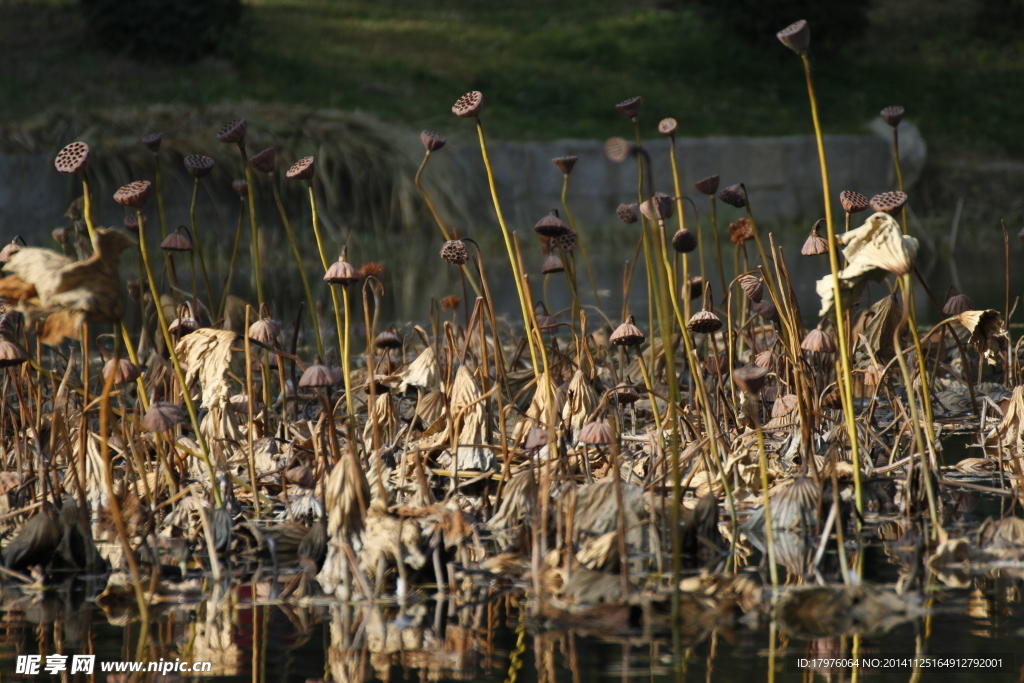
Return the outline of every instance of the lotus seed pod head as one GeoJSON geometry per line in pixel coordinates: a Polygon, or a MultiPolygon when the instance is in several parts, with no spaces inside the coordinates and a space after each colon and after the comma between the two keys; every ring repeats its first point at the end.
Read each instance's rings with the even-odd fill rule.
{"type": "Polygon", "coordinates": [[[267,148],[249,159],[249,165],[256,171],[269,174],[274,171],[276,164],[276,153],[274,148],[267,148]]]}
{"type": "Polygon", "coordinates": [[[564,252],[571,252],[577,244],[580,236],[570,228],[566,233],[557,238],[557,244],[564,252]]]}
{"type": "Polygon", "coordinates": [[[854,191],[847,190],[840,193],[840,200],[845,212],[851,214],[860,212],[866,210],[870,205],[868,198],[864,195],[854,191]]]}
{"type": "Polygon", "coordinates": [[[393,331],[386,330],[379,333],[376,338],[374,344],[377,349],[382,350],[395,350],[401,348],[402,344],[401,338],[393,331]]]}
{"type": "Polygon", "coordinates": [[[806,20],[799,20],[776,33],[778,39],[786,46],[799,55],[806,55],[809,47],[810,37],[810,30],[806,20]]]}
{"type": "Polygon", "coordinates": [[[245,119],[239,118],[224,125],[217,134],[218,139],[224,143],[240,143],[245,140],[247,129],[247,123],[245,119]]]}
{"type": "Polygon", "coordinates": [[[319,359],[307,368],[299,381],[299,386],[306,388],[320,388],[333,386],[336,382],[331,370],[325,366],[319,363],[319,359]]]}
{"type": "Polygon", "coordinates": [[[763,280],[758,276],[750,274],[739,276],[738,283],[751,302],[756,303],[762,301],[763,295],[763,280]]]}
{"type": "Polygon", "coordinates": [[[114,363],[116,361],[112,358],[104,364],[102,371],[102,377],[105,382],[113,371],[114,373],[113,384],[120,385],[129,384],[136,381],[141,374],[140,368],[129,360],[122,358],[117,360],[116,369],[114,363]]]}
{"type": "Polygon", "coordinates": [[[640,209],[644,216],[653,221],[664,220],[670,219],[673,213],[674,205],[672,198],[662,193],[658,193],[640,205],[640,209]]]}
{"type": "Polygon", "coordinates": [[[162,133],[152,133],[142,138],[142,142],[151,152],[155,154],[159,152],[162,144],[162,133]]]}
{"type": "MultiPolygon", "coordinates": [[[[633,224],[639,221],[639,217],[638,206],[635,204],[620,204],[617,208],[616,213],[620,220],[627,224],[633,224]]],[[[1022,233],[1024,233],[1024,229],[1022,229],[1022,233]]]]}
{"type": "Polygon", "coordinates": [[[836,349],[835,343],[830,335],[822,330],[816,328],[809,331],[802,341],[800,347],[805,351],[817,353],[834,353],[836,349]]]}
{"type": "Polygon", "coordinates": [[[888,106],[881,110],[880,115],[883,120],[889,125],[894,128],[900,124],[905,113],[904,107],[900,106],[888,106]]]}
{"type": "Polygon", "coordinates": [[[713,175],[702,179],[694,183],[694,188],[705,195],[714,196],[718,190],[720,182],[720,177],[717,175],[713,175]]]}
{"type": "Polygon", "coordinates": [[[193,247],[191,242],[187,236],[182,232],[182,228],[179,227],[176,231],[169,234],[160,244],[160,248],[166,251],[171,251],[186,252],[191,251],[193,247]]]}
{"type": "Polygon", "coordinates": [[[560,257],[556,254],[550,254],[544,261],[541,267],[541,273],[546,275],[565,271],[564,265],[560,257]]]}
{"type": "Polygon", "coordinates": [[[746,194],[742,185],[736,184],[727,187],[719,193],[719,199],[725,203],[737,208],[742,208],[746,206],[746,194]]]}
{"type": "Polygon", "coordinates": [[[706,334],[714,332],[722,328],[723,324],[720,318],[711,311],[703,310],[693,314],[687,324],[687,328],[696,333],[706,334]]]}
{"type": "Polygon", "coordinates": [[[137,212],[132,212],[125,215],[122,222],[123,226],[130,232],[137,233],[139,229],[139,224],[137,212]]]}
{"type": "Polygon", "coordinates": [[[616,104],[615,107],[620,113],[628,118],[632,119],[637,117],[640,111],[642,104],[642,96],[636,96],[616,104]]]}
{"type": "Polygon", "coordinates": [[[580,429],[579,436],[579,440],[585,444],[597,446],[604,446],[611,445],[615,439],[613,431],[606,421],[602,420],[598,420],[587,423],[580,429]]]}
{"type": "Polygon", "coordinates": [[[60,172],[70,174],[74,174],[81,173],[84,169],[88,162],[90,151],[89,146],[83,142],[73,142],[62,149],[58,154],[55,160],[55,167],[60,172]]]}
{"type": "Polygon", "coordinates": [[[908,196],[904,193],[899,191],[891,191],[878,194],[871,198],[870,205],[873,210],[877,212],[884,212],[894,216],[899,213],[908,200],[908,196]]]}
{"type": "Polygon", "coordinates": [[[27,357],[17,345],[7,340],[2,340],[0,343],[0,368],[10,367],[22,364],[27,361],[27,357]]]}
{"type": "Polygon", "coordinates": [[[737,369],[733,371],[732,376],[734,382],[741,390],[751,394],[758,394],[763,387],[767,379],[769,372],[766,368],[755,365],[749,365],[737,369]]]}
{"type": "Polygon", "coordinates": [[[208,156],[200,155],[189,155],[184,158],[184,165],[191,175],[196,178],[201,178],[207,176],[211,172],[215,165],[214,160],[208,156]]]}
{"type": "Polygon", "coordinates": [[[123,186],[114,194],[114,198],[118,203],[131,208],[138,209],[142,209],[147,201],[151,190],[151,182],[143,180],[133,182],[123,186]]]}
{"type": "Polygon", "coordinates": [[[279,322],[268,318],[261,318],[250,325],[247,336],[251,339],[263,344],[272,345],[277,339],[281,330],[281,326],[279,322]]]}
{"type": "Polygon", "coordinates": [[[154,402],[146,413],[143,418],[143,425],[148,431],[160,433],[172,429],[179,424],[185,421],[186,417],[185,411],[173,403],[159,402],[154,402]]]}
{"type": "Polygon", "coordinates": [[[821,237],[819,227],[824,219],[819,219],[812,227],[811,232],[801,249],[801,254],[807,256],[813,256],[828,253],[828,244],[827,240],[821,237]]]}
{"type": "Polygon", "coordinates": [[[422,143],[426,151],[433,152],[443,148],[447,141],[446,138],[438,133],[425,130],[421,132],[420,137],[422,143]]]}
{"type": "Polygon", "coordinates": [[[947,296],[942,308],[942,313],[947,316],[957,316],[966,311],[975,310],[974,302],[966,295],[960,293],[955,286],[950,286],[947,296]]]}
{"type": "Polygon", "coordinates": [[[310,180],[314,177],[315,169],[315,158],[312,156],[308,156],[299,160],[292,165],[286,173],[287,178],[291,179],[310,180]]]}
{"type": "Polygon", "coordinates": [[[623,323],[614,330],[609,339],[614,344],[620,346],[635,346],[641,344],[645,341],[645,336],[641,330],[635,325],[634,318],[631,316],[623,323]]]}
{"type": "Polygon", "coordinates": [[[565,175],[569,175],[572,171],[579,157],[572,155],[566,155],[568,156],[557,157],[552,159],[552,163],[565,175]]]}
{"type": "Polygon", "coordinates": [[[771,322],[779,322],[780,318],[779,317],[777,308],[773,302],[765,300],[760,301],[762,302],[754,303],[752,307],[755,313],[756,313],[761,317],[771,322]]]}
{"type": "Polygon", "coordinates": [[[686,297],[688,296],[691,301],[700,297],[704,290],[704,279],[700,276],[695,276],[690,278],[689,283],[682,285],[680,295],[682,297],[686,297]]]}
{"type": "Polygon", "coordinates": [[[660,120],[658,127],[658,132],[666,136],[673,136],[678,126],[677,120],[671,117],[660,120]]]}
{"type": "Polygon", "coordinates": [[[181,338],[195,331],[199,328],[199,324],[194,318],[182,316],[173,320],[168,326],[168,331],[174,336],[181,338]]]}
{"type": "Polygon", "coordinates": [[[606,140],[605,145],[605,149],[606,157],[611,161],[615,163],[620,163],[626,160],[629,156],[631,149],[630,143],[621,137],[613,137],[606,140]]]}
{"type": "Polygon", "coordinates": [[[345,286],[353,284],[359,281],[360,277],[359,273],[353,265],[340,258],[329,267],[323,278],[324,281],[330,284],[339,284],[345,286]]]}
{"type": "Polygon", "coordinates": [[[615,401],[621,405],[630,405],[635,403],[641,399],[640,395],[635,386],[629,383],[624,382],[615,386],[612,391],[615,401]]]}
{"type": "Polygon", "coordinates": [[[549,237],[559,237],[567,233],[570,229],[558,216],[557,210],[552,210],[549,215],[542,217],[535,225],[535,230],[538,234],[549,237]]]}
{"type": "Polygon", "coordinates": [[[689,253],[693,251],[697,248],[697,240],[693,233],[686,229],[680,229],[672,236],[672,245],[675,251],[679,253],[689,253]]]}
{"type": "Polygon", "coordinates": [[[242,198],[246,198],[248,191],[248,184],[246,180],[242,179],[237,179],[232,182],[232,189],[242,198]]]}
{"type": "Polygon", "coordinates": [[[444,244],[440,252],[441,258],[450,264],[458,266],[462,266],[469,261],[469,253],[465,243],[460,240],[450,240],[444,244]]]}
{"type": "Polygon", "coordinates": [[[483,100],[483,94],[478,91],[472,91],[461,96],[452,107],[452,112],[457,116],[461,118],[477,118],[482,108],[483,100]]]}
{"type": "Polygon", "coordinates": [[[766,368],[770,372],[774,372],[777,370],[779,357],[777,353],[769,349],[758,353],[754,359],[754,364],[760,367],[766,368]]]}

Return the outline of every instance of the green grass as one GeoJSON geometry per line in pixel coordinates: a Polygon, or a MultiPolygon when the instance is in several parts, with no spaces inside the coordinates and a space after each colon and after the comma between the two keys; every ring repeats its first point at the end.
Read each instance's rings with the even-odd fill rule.
{"type": "MultiPolygon", "coordinates": [[[[676,116],[684,136],[809,134],[810,122],[799,61],[781,45],[754,48],[680,4],[669,11],[652,2],[513,0],[253,0],[249,5],[245,46],[232,55],[183,66],[136,63],[101,50],[91,42],[73,0],[5,0],[0,11],[0,117],[11,121],[51,107],[101,107],[170,102],[202,104],[247,100],[278,101],[365,111],[411,128],[455,129],[449,106],[461,93],[475,88],[485,93],[489,133],[505,139],[600,138],[629,131],[612,105],[638,93],[646,98],[642,121],[652,135],[660,117],[676,116]]],[[[1024,136],[1020,135],[1024,66],[1019,44],[995,46],[972,34],[962,14],[971,1],[917,0],[906,3],[882,3],[866,38],[839,55],[816,54],[816,76],[825,127],[828,132],[855,132],[885,105],[902,104],[938,155],[1024,155],[1024,136]]]]}

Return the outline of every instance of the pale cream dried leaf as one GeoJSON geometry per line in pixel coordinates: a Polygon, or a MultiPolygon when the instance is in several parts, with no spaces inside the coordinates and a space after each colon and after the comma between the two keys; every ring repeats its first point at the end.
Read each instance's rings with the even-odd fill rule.
{"type": "Polygon", "coordinates": [[[402,372],[398,374],[402,380],[398,390],[404,393],[410,385],[428,390],[432,390],[437,388],[440,369],[433,348],[429,346],[402,372]]]}
{"type": "Polygon", "coordinates": [[[231,359],[231,346],[237,337],[234,332],[209,328],[202,328],[180,339],[175,350],[186,369],[186,383],[191,384],[197,377],[202,387],[202,403],[207,408],[224,408],[230,397],[230,387],[227,376],[231,359]]]}

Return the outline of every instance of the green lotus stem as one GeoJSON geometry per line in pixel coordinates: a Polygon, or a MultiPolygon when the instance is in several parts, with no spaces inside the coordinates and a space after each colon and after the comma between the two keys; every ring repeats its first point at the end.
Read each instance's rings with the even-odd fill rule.
{"type": "MultiPolygon", "coordinates": [[[[898,125],[893,126],[893,156],[895,171],[897,178],[899,191],[905,193],[904,183],[899,156],[899,148],[898,125]]],[[[908,233],[907,217],[907,207],[905,202],[901,209],[901,221],[904,235],[908,233]]]]}
{"type": "Polygon", "coordinates": [[[523,286],[522,277],[512,244],[511,236],[505,221],[498,196],[492,168],[487,150],[484,130],[479,115],[475,119],[482,157],[486,172],[492,200],[506,246],[519,299],[535,376],[541,373],[534,335],[530,333],[531,323],[531,318],[523,286]]]}
{"type": "MultiPolygon", "coordinates": [[[[121,321],[117,321],[114,326],[119,328],[120,335],[124,342],[130,360],[133,364],[138,365],[137,357],[129,334],[127,329],[121,321]]],[[[142,374],[136,380],[138,392],[138,397],[142,404],[143,410],[148,410],[149,403],[142,374]]]]}
{"type": "MultiPolygon", "coordinates": [[[[446,241],[451,241],[452,237],[436,209],[429,195],[426,191],[421,182],[422,174],[431,155],[431,151],[426,149],[424,157],[414,177],[414,183],[419,191],[442,234],[446,241]]],[[[471,272],[466,264],[462,264],[461,268],[463,275],[469,282],[477,296],[482,296],[480,288],[473,277],[471,272]]]]}
{"type": "MultiPolygon", "coordinates": [[[[670,157],[674,188],[678,224],[680,230],[685,229],[685,215],[675,144],[674,133],[670,138],[670,157]]],[[[705,281],[705,268],[702,236],[700,234],[700,225],[698,221],[697,242],[698,246],[701,278],[705,281]]],[[[684,283],[689,284],[689,271],[688,254],[682,254],[683,274],[682,279],[684,283]]],[[[691,314],[691,304],[689,296],[683,296],[684,317],[688,320],[691,314]]],[[[674,303],[677,283],[673,282],[671,286],[671,295],[674,303]]]]}
{"type": "Polygon", "coordinates": [[[316,313],[315,304],[310,285],[303,263],[302,257],[282,202],[279,190],[271,173],[270,178],[273,195],[283,224],[285,228],[287,237],[297,264],[312,319],[318,355],[324,358],[324,351],[318,317],[316,313]]]}
{"type": "Polygon", "coordinates": [[[142,211],[138,208],[137,213],[139,229],[139,244],[150,288],[154,294],[155,306],[161,331],[173,366],[180,385],[183,397],[200,450],[200,456],[207,470],[211,481],[216,507],[223,507],[223,501],[216,480],[215,471],[209,456],[209,449],[205,437],[200,429],[200,423],[195,405],[188,390],[184,372],[179,361],[168,327],[167,321],[162,307],[156,297],[157,288],[145,241],[145,220],[142,211]]]}
{"type": "MultiPolygon", "coordinates": [[[[194,180],[193,189],[189,212],[190,225],[195,244],[194,243],[195,250],[199,257],[200,264],[209,305],[212,306],[214,300],[205,262],[202,246],[201,238],[198,232],[195,215],[200,178],[196,177],[194,180]]],[[[193,288],[195,291],[195,278],[193,273],[193,288]]],[[[194,292],[192,297],[195,298],[194,292]]]]}
{"type": "Polygon", "coordinates": [[[717,263],[721,281],[723,295],[727,291],[726,286],[726,278],[724,268],[719,232],[717,228],[717,204],[715,194],[709,195],[711,210],[712,230],[715,242],[717,263]]]}
{"type": "MultiPolygon", "coordinates": [[[[226,301],[229,294],[231,281],[234,273],[243,224],[243,219],[245,212],[244,205],[239,213],[235,236],[234,237],[229,266],[225,279],[217,316],[219,318],[223,318],[225,314],[226,301]]],[[[240,201],[244,204],[246,200],[240,196],[240,201]]]]}
{"type": "MultiPolygon", "coordinates": [[[[840,392],[844,416],[851,446],[853,468],[856,508],[858,513],[863,513],[863,495],[861,477],[861,463],[853,403],[852,380],[852,372],[849,355],[850,351],[845,328],[841,286],[839,276],[838,250],[833,221],[831,195],[825,151],[810,62],[804,53],[801,58],[804,69],[817,145],[823,185],[823,193],[829,249],[829,258],[833,287],[837,336],[842,376],[840,384],[840,392]]],[[[858,515],[858,528],[860,524],[858,515]]]]}
{"type": "MultiPolygon", "coordinates": [[[[347,286],[341,285],[344,309],[344,324],[342,354],[342,366],[346,396],[346,402],[349,415],[349,443],[353,445],[356,439],[353,429],[355,425],[355,415],[351,384],[350,359],[350,300],[347,286]]],[[[369,382],[373,381],[372,375],[373,371],[372,366],[369,370],[369,382]]]]}
{"type": "Polygon", "coordinates": [[[252,240],[253,266],[253,276],[256,284],[258,304],[261,308],[264,302],[258,232],[258,228],[256,218],[254,196],[254,185],[244,140],[238,143],[246,178],[247,184],[248,207],[252,240]]]}
{"type": "Polygon", "coordinates": [[[164,201],[162,194],[162,177],[160,160],[158,152],[154,153],[155,175],[155,189],[156,191],[161,232],[161,238],[164,239],[168,236],[166,222],[166,217],[164,201]]]}
{"type": "Polygon", "coordinates": [[[563,185],[561,195],[561,202],[570,226],[577,235],[578,242],[582,252],[595,299],[598,309],[603,309],[595,279],[586,249],[585,243],[582,234],[575,224],[574,218],[567,202],[567,195],[569,180],[569,173],[563,174],[563,185]]]}
{"type": "Polygon", "coordinates": [[[84,170],[81,175],[83,191],[83,216],[87,227],[87,231],[91,242],[95,245],[95,229],[92,217],[92,208],[91,195],[87,175],[88,171],[84,170]]]}
{"type": "MultiPolygon", "coordinates": [[[[654,310],[660,310],[660,294],[656,282],[656,273],[648,233],[648,221],[641,210],[639,217],[641,226],[642,242],[644,249],[646,271],[648,291],[648,324],[652,337],[655,333],[655,317],[654,310]]],[[[641,137],[637,118],[633,116],[632,120],[636,145],[636,155],[638,167],[638,181],[637,185],[638,207],[642,205],[644,201],[643,181],[644,177],[644,168],[641,137]]]]}

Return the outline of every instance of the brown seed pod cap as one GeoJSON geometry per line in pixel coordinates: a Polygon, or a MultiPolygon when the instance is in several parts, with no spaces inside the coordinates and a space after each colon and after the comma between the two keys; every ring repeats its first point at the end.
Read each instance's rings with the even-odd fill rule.
{"type": "Polygon", "coordinates": [[[659,193],[639,205],[641,212],[650,220],[668,220],[673,214],[674,204],[672,198],[662,193],[659,193]]]}
{"type": "Polygon", "coordinates": [[[900,106],[888,106],[881,110],[880,115],[883,120],[889,125],[895,128],[899,125],[905,113],[904,107],[900,106]]]}
{"type": "Polygon", "coordinates": [[[563,251],[568,252],[572,251],[574,249],[578,242],[579,237],[577,233],[570,228],[566,233],[557,238],[558,245],[563,251]]]}
{"type": "Polygon", "coordinates": [[[123,225],[128,231],[137,233],[139,228],[138,215],[134,211],[125,215],[122,222],[123,225]]]}
{"type": "Polygon", "coordinates": [[[174,319],[168,326],[168,331],[179,338],[187,335],[199,329],[199,324],[194,318],[182,316],[174,319]]]}
{"type": "Polygon", "coordinates": [[[478,117],[482,107],[483,101],[483,96],[481,92],[477,91],[472,91],[461,96],[452,107],[452,112],[457,116],[463,118],[473,118],[478,117]]]}
{"type": "Polygon", "coordinates": [[[784,417],[792,412],[797,407],[798,397],[794,394],[786,394],[777,398],[773,404],[771,413],[772,419],[784,417]]]}
{"type": "Polygon", "coordinates": [[[817,353],[834,353],[836,349],[835,343],[830,335],[822,330],[816,328],[809,331],[801,343],[801,350],[817,353]]]}
{"type": "Polygon", "coordinates": [[[613,137],[606,140],[604,147],[607,159],[615,163],[620,163],[626,160],[629,156],[631,149],[630,143],[621,137],[613,137]]]}
{"type": "Polygon", "coordinates": [[[641,330],[636,326],[633,316],[631,316],[623,323],[614,330],[609,339],[611,343],[620,346],[635,346],[641,344],[645,341],[645,336],[641,330]]]}
{"type": "Polygon", "coordinates": [[[714,195],[718,190],[720,182],[720,177],[717,175],[713,175],[705,178],[694,183],[694,187],[700,192],[706,195],[714,195]]]}
{"type": "Polygon", "coordinates": [[[249,165],[256,171],[269,174],[274,171],[276,164],[276,153],[274,148],[267,148],[249,159],[249,165]]]}
{"type": "Polygon", "coordinates": [[[942,308],[942,313],[947,316],[957,316],[966,311],[975,310],[974,302],[966,295],[959,292],[956,287],[951,285],[948,291],[947,296],[942,308]]]}
{"type": "Polygon", "coordinates": [[[820,236],[819,226],[825,219],[819,219],[812,227],[811,232],[804,244],[801,250],[801,254],[807,256],[813,256],[828,253],[828,244],[827,240],[820,236]]]}
{"type": "Polygon", "coordinates": [[[248,192],[248,184],[246,180],[242,179],[237,179],[232,182],[232,189],[241,197],[246,197],[248,192]]]}
{"type": "Polygon", "coordinates": [[[697,248],[697,239],[688,229],[680,229],[672,236],[672,245],[675,251],[682,253],[689,253],[693,251],[697,248]]]}
{"type": "Polygon", "coordinates": [[[306,369],[299,381],[299,387],[309,388],[328,387],[332,386],[336,383],[335,378],[330,369],[316,361],[306,369]]]}
{"type": "Polygon", "coordinates": [[[217,134],[218,139],[224,143],[239,143],[245,140],[247,129],[247,123],[245,119],[239,118],[224,125],[217,134]]]}
{"type": "Polygon", "coordinates": [[[143,425],[147,430],[158,433],[165,432],[185,421],[186,417],[185,411],[178,406],[172,403],[162,402],[154,402],[143,417],[143,425]]]}
{"type": "Polygon", "coordinates": [[[729,365],[727,357],[723,354],[710,356],[704,361],[704,368],[711,374],[717,376],[723,375],[728,369],[729,365]]]}
{"type": "Polygon", "coordinates": [[[379,333],[376,338],[374,344],[377,349],[386,350],[392,350],[401,348],[402,344],[401,338],[394,332],[386,330],[379,333]]]}
{"type": "Polygon", "coordinates": [[[624,382],[614,387],[612,391],[615,401],[621,405],[630,405],[635,403],[640,400],[641,396],[634,385],[624,382]]]}
{"type": "Polygon", "coordinates": [[[553,157],[552,162],[563,174],[567,175],[571,173],[578,159],[578,157],[574,155],[568,155],[554,158],[553,157]]]}
{"type": "Polygon", "coordinates": [[[893,215],[899,213],[907,201],[908,197],[905,193],[898,191],[891,191],[878,194],[871,198],[870,203],[871,208],[877,212],[884,212],[893,215]]]}
{"type": "Polygon", "coordinates": [[[774,303],[770,301],[763,300],[763,301],[753,304],[752,309],[761,317],[771,322],[779,322],[779,318],[778,311],[774,303]]]}
{"type": "Polygon", "coordinates": [[[565,271],[564,265],[560,257],[556,254],[551,254],[543,261],[541,268],[541,273],[546,275],[565,271]]]}
{"type": "Polygon", "coordinates": [[[758,276],[750,274],[739,276],[738,282],[741,288],[748,297],[752,303],[758,303],[762,301],[763,293],[763,280],[758,276]]]}
{"type": "Polygon", "coordinates": [[[598,420],[584,424],[579,433],[579,440],[583,443],[590,445],[602,446],[611,445],[614,441],[614,434],[611,428],[605,420],[598,420]]]}
{"type": "Polygon", "coordinates": [[[725,203],[738,208],[743,208],[746,204],[746,196],[743,186],[736,184],[727,187],[719,193],[719,199],[725,203]]]}
{"type": "Polygon", "coordinates": [[[207,156],[201,155],[189,155],[184,158],[184,165],[191,175],[196,178],[201,178],[206,176],[211,172],[214,167],[215,163],[213,159],[207,156]]]}
{"type": "Polygon", "coordinates": [[[360,277],[358,270],[351,264],[346,261],[340,259],[329,267],[323,278],[324,281],[330,284],[350,285],[359,281],[360,277]]]}
{"type": "Polygon", "coordinates": [[[112,358],[104,364],[102,371],[102,377],[105,382],[113,370],[115,373],[113,383],[119,385],[128,384],[134,382],[141,374],[140,368],[129,360],[122,358],[117,360],[116,372],[114,369],[114,359],[112,358]]]}
{"type": "Polygon", "coordinates": [[[682,285],[680,295],[682,297],[688,296],[691,301],[701,296],[704,290],[704,279],[700,276],[695,276],[690,278],[689,283],[682,285]]]}
{"type": "Polygon", "coordinates": [[[567,233],[571,229],[559,219],[557,210],[552,210],[550,214],[540,219],[535,225],[535,231],[541,235],[549,237],[559,237],[567,233]]]}
{"type": "Polygon", "coordinates": [[[281,329],[281,324],[277,321],[267,318],[261,318],[250,325],[248,332],[249,338],[258,342],[269,345],[273,344],[279,336],[281,329]]]}
{"type": "Polygon", "coordinates": [[[628,118],[636,118],[640,111],[642,104],[642,96],[636,96],[623,101],[615,105],[615,107],[620,113],[628,118]]]}
{"type": "Polygon", "coordinates": [[[786,46],[799,55],[806,55],[809,47],[810,37],[810,30],[806,20],[799,20],[776,33],[778,39],[786,46]]]}
{"type": "MultiPolygon", "coordinates": [[[[635,204],[621,204],[616,208],[616,213],[620,220],[627,224],[635,224],[639,219],[639,215],[638,206],[635,204]]],[[[1024,229],[1022,229],[1022,233],[1024,233],[1024,229]]]]}
{"type": "Polygon", "coordinates": [[[58,171],[64,173],[75,174],[82,172],[88,162],[90,151],[89,146],[83,142],[73,142],[62,149],[58,154],[55,160],[55,166],[58,171]]]}
{"type": "Polygon", "coordinates": [[[778,365],[778,354],[771,350],[758,352],[754,358],[754,365],[765,368],[771,372],[776,372],[778,365]]]}
{"type": "Polygon", "coordinates": [[[860,212],[866,210],[870,205],[868,198],[862,194],[854,191],[847,190],[840,193],[840,200],[845,212],[851,214],[860,212]]]}
{"type": "Polygon", "coordinates": [[[299,160],[292,165],[286,173],[287,178],[292,179],[309,180],[313,178],[315,171],[315,158],[312,156],[308,156],[299,160]]]}
{"type": "Polygon", "coordinates": [[[444,244],[440,252],[440,257],[451,265],[461,266],[469,261],[469,252],[464,242],[460,240],[450,240],[444,244]]]}
{"type": "Polygon", "coordinates": [[[542,331],[548,332],[552,332],[557,328],[558,324],[557,318],[549,314],[546,312],[537,312],[536,316],[538,328],[542,331]]]}
{"type": "Polygon", "coordinates": [[[660,120],[657,131],[663,135],[670,136],[674,135],[675,131],[677,130],[678,124],[677,120],[671,117],[660,120]]]}
{"type": "Polygon", "coordinates": [[[2,340],[0,343],[0,368],[4,368],[19,365],[27,361],[27,357],[17,345],[7,340],[2,340]]]}
{"type": "Polygon", "coordinates": [[[696,333],[707,334],[712,333],[722,328],[723,324],[720,318],[710,310],[702,310],[693,314],[687,323],[687,328],[696,333]]]}
{"type": "Polygon", "coordinates": [[[155,154],[159,152],[162,144],[162,133],[152,133],[142,138],[142,142],[149,150],[155,154]]]}
{"type": "Polygon", "coordinates": [[[766,368],[755,365],[749,365],[737,369],[733,371],[732,376],[734,382],[740,389],[748,393],[755,394],[759,393],[763,387],[767,379],[769,372],[766,368]]]}
{"type": "Polygon", "coordinates": [[[429,152],[433,152],[442,148],[447,142],[446,138],[438,133],[426,130],[421,132],[420,137],[422,143],[425,149],[429,152]]]}
{"type": "Polygon", "coordinates": [[[142,180],[133,182],[123,186],[114,194],[114,198],[118,203],[132,208],[139,209],[143,208],[150,194],[151,186],[149,181],[142,180]]]}
{"type": "Polygon", "coordinates": [[[185,252],[193,250],[192,243],[186,235],[182,233],[180,226],[176,231],[169,234],[160,244],[160,248],[166,251],[174,251],[185,252]]]}

